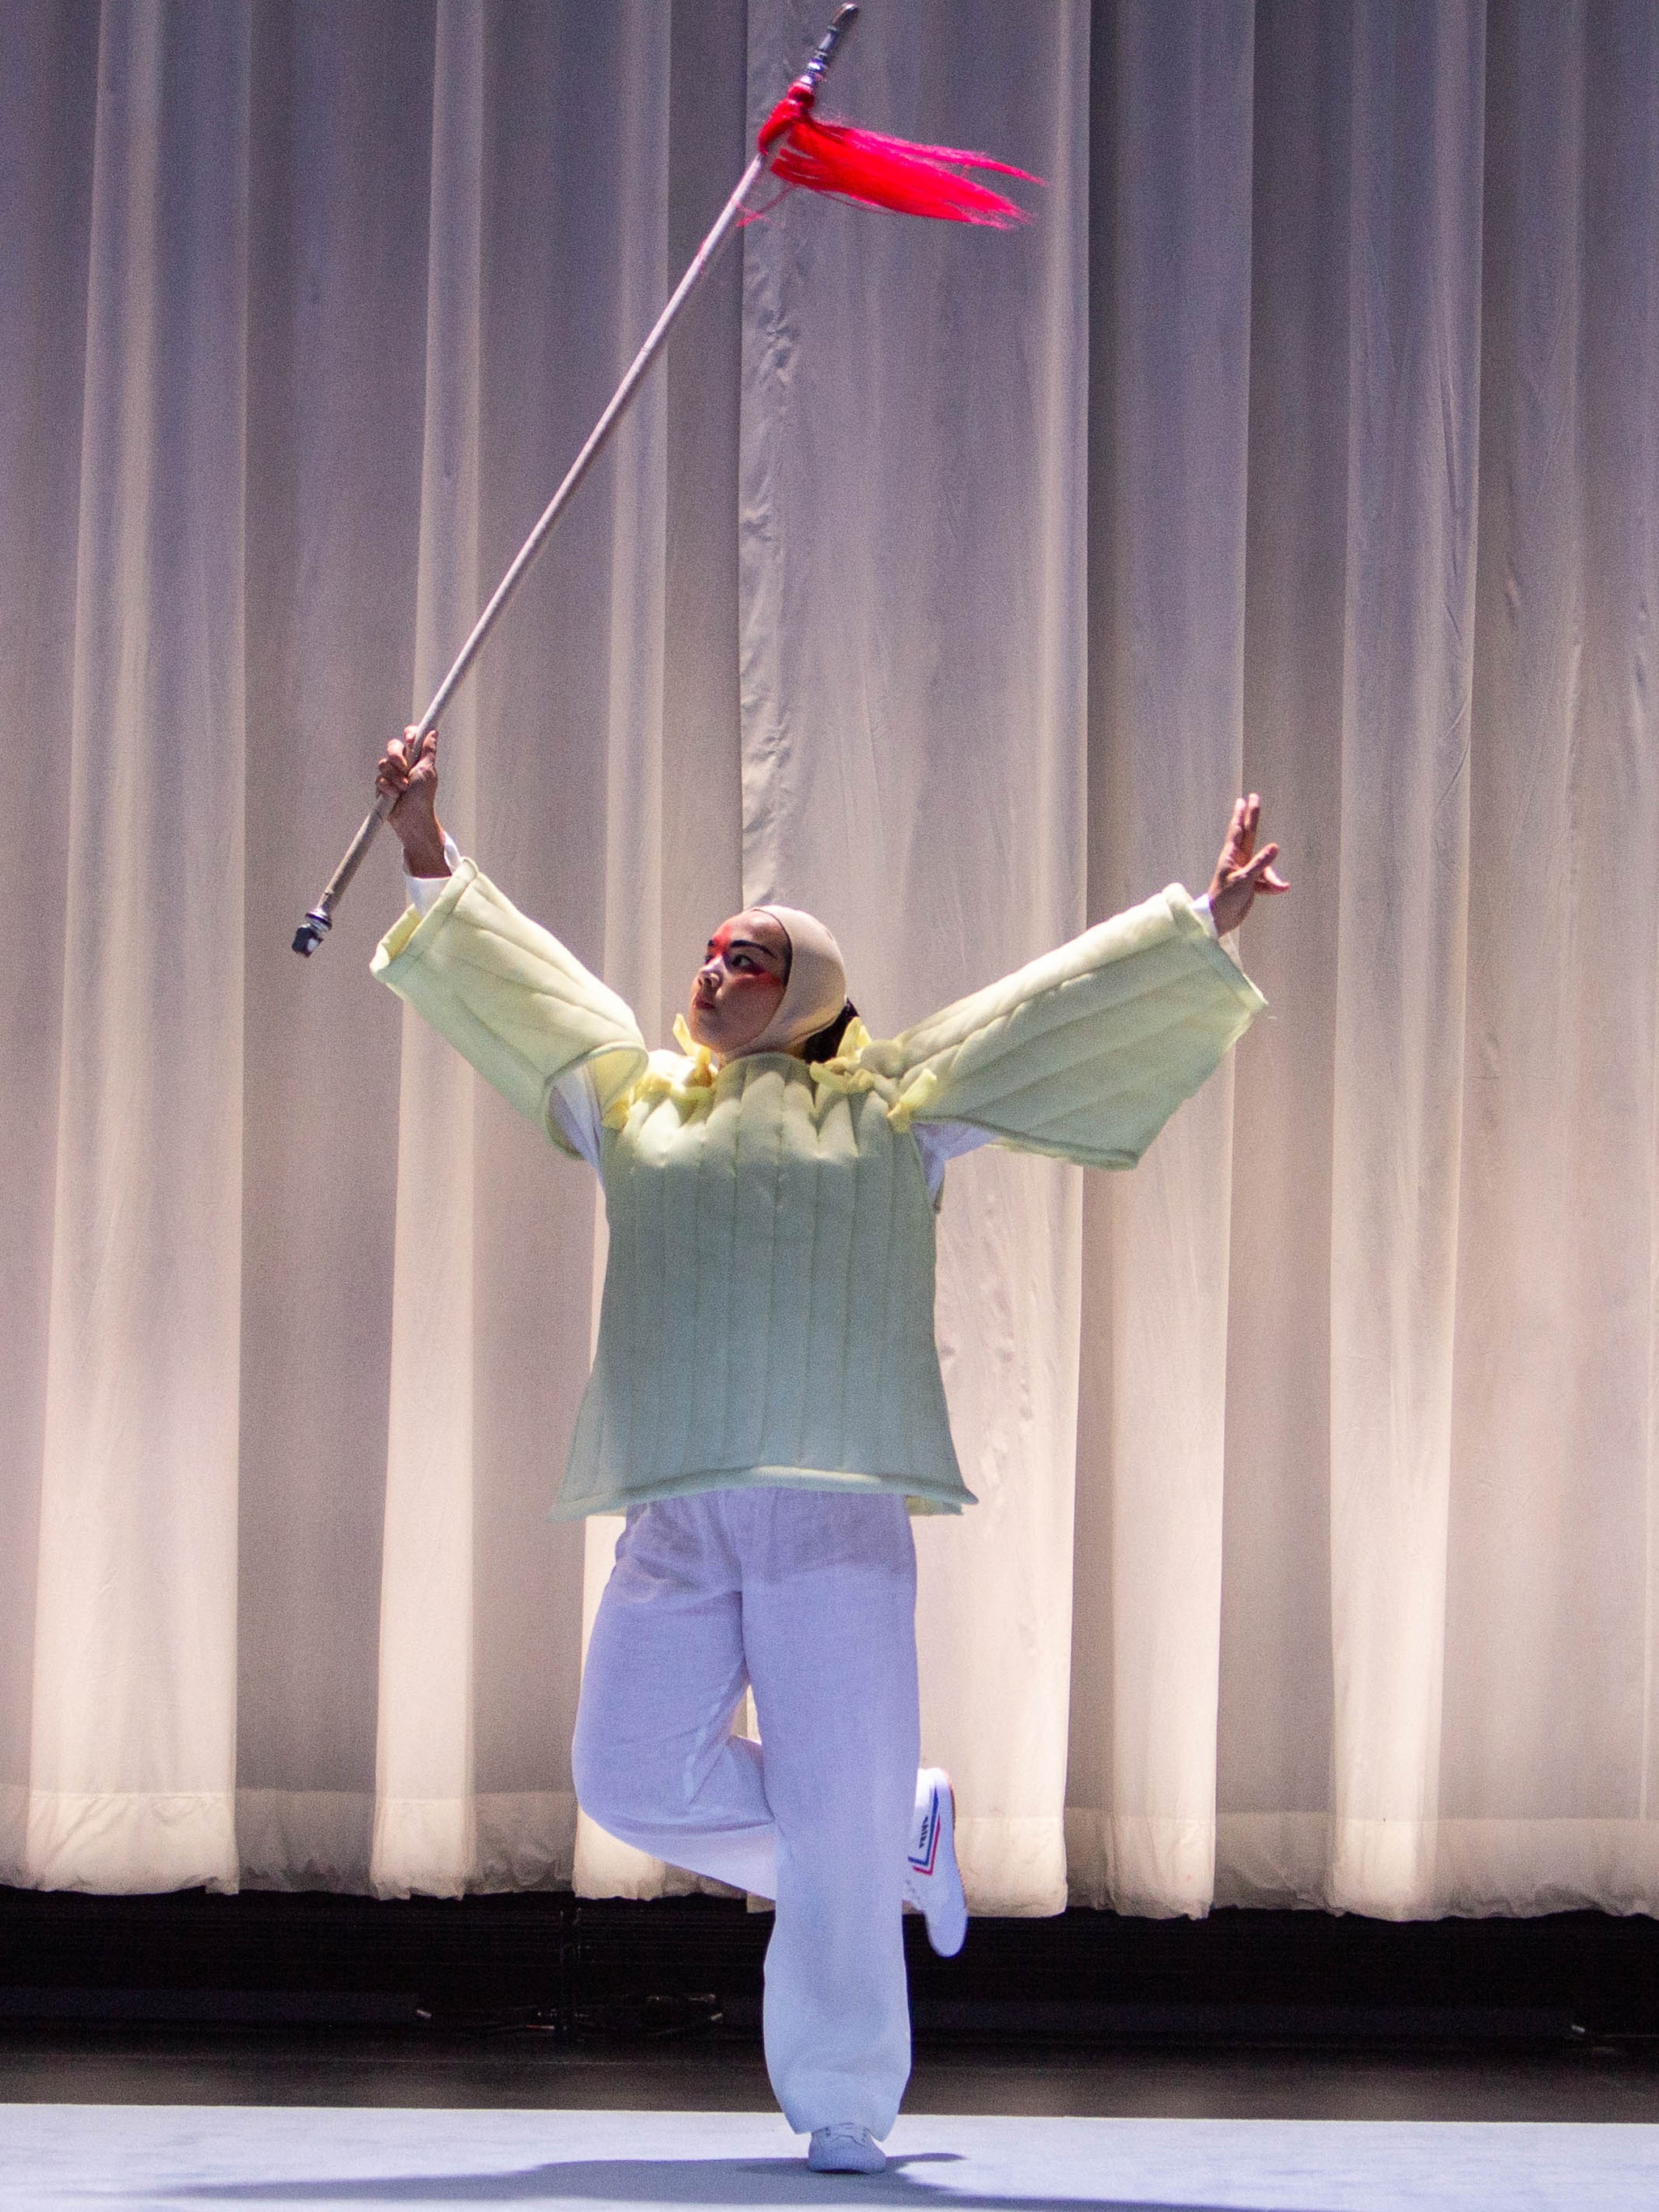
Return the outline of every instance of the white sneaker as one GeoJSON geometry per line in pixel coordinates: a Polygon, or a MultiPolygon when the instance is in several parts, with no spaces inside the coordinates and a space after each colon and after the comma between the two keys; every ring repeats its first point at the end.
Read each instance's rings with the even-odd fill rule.
{"type": "Polygon", "coordinates": [[[904,1898],[925,1916],[930,1945],[941,1956],[954,1956],[963,1947],[967,1926],[967,1908],[954,1847],[955,1799],[949,1775],[941,1769],[921,1769],[918,1774],[915,1821],[905,1872],[904,1898]]]}
{"type": "Polygon", "coordinates": [[[849,2123],[828,2124],[812,2130],[806,2160],[811,2170],[825,2172],[880,2173],[886,2168],[886,2157],[868,2129],[849,2123]]]}

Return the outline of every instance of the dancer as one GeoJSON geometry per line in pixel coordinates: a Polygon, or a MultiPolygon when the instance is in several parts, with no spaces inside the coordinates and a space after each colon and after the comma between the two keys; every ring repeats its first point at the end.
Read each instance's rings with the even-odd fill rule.
{"type": "Polygon", "coordinates": [[[676,1864],[775,1901],[763,2014],[768,2072],[815,2169],[877,2172],[910,2067],[901,1912],[906,1896],[923,1911],[935,1948],[954,1952],[966,1927],[948,1778],[919,1762],[911,1509],[953,1512],[971,1503],[952,1447],[934,1337],[934,1218],[948,1160],[992,1140],[1102,1167],[1132,1167],[1171,1111],[1206,1079],[1264,1003],[1218,939],[1238,927],[1258,892],[1282,893],[1273,844],[1255,853],[1260,799],[1240,799],[1206,897],[1170,888],[886,1042],[872,1041],[850,1002],[836,939],[814,916],[777,904],[744,909],[714,932],[670,1053],[648,1051],[629,1008],[461,857],[438,820],[436,733],[392,741],[377,773],[404,857],[410,903],[376,952],[373,969],[559,1146],[600,1174],[611,1232],[598,1345],[554,1516],[627,1515],[586,1656],[572,1759],[579,1802],[607,1832],[676,1864]],[[732,1734],[744,1686],[753,1688],[761,1743],[732,1734]]]}

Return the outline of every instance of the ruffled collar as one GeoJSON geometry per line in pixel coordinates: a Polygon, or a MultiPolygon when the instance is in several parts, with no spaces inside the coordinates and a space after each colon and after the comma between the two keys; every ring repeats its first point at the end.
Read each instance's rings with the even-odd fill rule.
{"type": "MultiPolygon", "coordinates": [[[[890,1120],[904,1127],[935,1085],[930,1074],[903,1084],[870,1061],[875,1049],[865,1024],[856,1016],[848,1024],[837,1054],[828,1061],[797,1064],[820,1092],[845,1096],[874,1091],[884,1099],[890,1120]]],[[[740,1065],[747,1054],[726,1063],[693,1037],[683,1014],[674,1017],[673,1035],[682,1059],[665,1053],[653,1054],[647,1068],[618,1105],[618,1119],[625,1116],[628,1098],[671,1099],[685,1108],[707,1104],[724,1073],[740,1065]]],[[[793,1059],[793,1054],[755,1054],[754,1059],[793,1059]]]]}
{"type": "MultiPolygon", "coordinates": [[[[687,1087],[710,1088],[721,1073],[738,1061],[724,1062],[692,1036],[684,1014],[676,1014],[672,1025],[672,1036],[690,1065],[679,1081],[687,1087]]],[[[843,1034],[839,1052],[832,1060],[803,1065],[816,1081],[830,1076],[832,1082],[853,1069],[860,1056],[872,1042],[864,1023],[854,1015],[843,1034]]],[[[738,1055],[738,1059],[755,1058],[797,1059],[798,1055],[781,1053],[738,1055]]]]}

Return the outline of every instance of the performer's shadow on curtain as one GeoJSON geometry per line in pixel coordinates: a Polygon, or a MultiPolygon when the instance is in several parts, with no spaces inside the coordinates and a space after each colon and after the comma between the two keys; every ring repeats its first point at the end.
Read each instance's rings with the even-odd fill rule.
{"type": "Polygon", "coordinates": [[[501,2172],[210,2184],[175,2191],[178,2202],[390,2204],[574,2202],[615,2205],[899,2206],[943,2212],[1222,2212],[1222,2208],[1137,2197],[1016,2196],[953,2191],[947,2184],[908,2179],[904,2168],[957,2164],[959,2154],[938,2152],[890,2155],[884,2173],[869,2175],[811,2172],[796,2158],[605,2159],[560,2161],[501,2172]]]}

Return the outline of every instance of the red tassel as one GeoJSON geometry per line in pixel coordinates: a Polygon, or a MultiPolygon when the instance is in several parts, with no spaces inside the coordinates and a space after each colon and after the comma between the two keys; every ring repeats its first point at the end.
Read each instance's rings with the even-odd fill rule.
{"type": "Polygon", "coordinates": [[[788,187],[798,186],[839,197],[857,204],[927,217],[1004,228],[1029,219],[1026,212],[1010,199],[958,172],[972,167],[1030,181],[1042,182],[1028,173],[980,153],[910,143],[845,124],[821,121],[813,114],[811,90],[798,82],[780,101],[757,137],[760,151],[770,153],[772,173],[788,187]]]}

